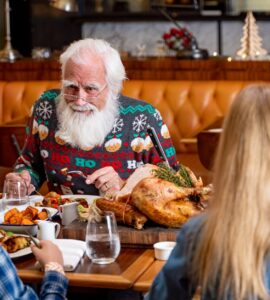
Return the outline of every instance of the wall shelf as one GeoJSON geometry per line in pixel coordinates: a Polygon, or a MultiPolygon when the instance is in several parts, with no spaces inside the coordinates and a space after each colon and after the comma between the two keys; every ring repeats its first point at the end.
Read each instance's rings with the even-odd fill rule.
{"type": "MultiPolygon", "coordinates": [[[[149,11],[145,12],[119,12],[97,13],[92,13],[80,15],[65,16],[69,19],[77,21],[81,23],[88,22],[93,22],[110,21],[114,22],[139,21],[161,21],[168,22],[168,20],[158,12],[154,11],[149,11]]],[[[243,13],[239,15],[205,15],[186,13],[172,15],[178,21],[213,21],[218,22],[229,21],[244,21],[246,16],[247,15],[243,13]]],[[[264,14],[258,14],[254,13],[254,17],[255,17],[257,21],[270,21],[270,15],[264,14]]]]}

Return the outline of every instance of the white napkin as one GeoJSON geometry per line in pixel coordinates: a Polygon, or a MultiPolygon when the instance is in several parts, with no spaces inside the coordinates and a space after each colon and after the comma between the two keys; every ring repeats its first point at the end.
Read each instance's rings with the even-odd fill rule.
{"type": "Polygon", "coordinates": [[[56,239],[51,241],[58,246],[62,252],[64,260],[64,270],[68,272],[74,270],[77,266],[84,254],[86,249],[86,245],[85,241],[70,239],[56,239]]]}

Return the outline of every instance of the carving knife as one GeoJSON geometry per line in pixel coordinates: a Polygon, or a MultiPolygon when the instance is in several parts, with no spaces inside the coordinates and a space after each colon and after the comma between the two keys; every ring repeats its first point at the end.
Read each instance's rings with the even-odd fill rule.
{"type": "Polygon", "coordinates": [[[154,128],[149,126],[148,128],[147,126],[147,132],[149,135],[153,144],[159,155],[162,160],[170,167],[169,161],[168,160],[159,140],[156,132],[154,128]]]}

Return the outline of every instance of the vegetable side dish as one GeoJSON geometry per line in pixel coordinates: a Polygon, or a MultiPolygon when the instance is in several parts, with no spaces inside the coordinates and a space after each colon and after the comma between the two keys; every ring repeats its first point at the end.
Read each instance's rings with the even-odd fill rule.
{"type": "Polygon", "coordinates": [[[48,217],[48,212],[45,208],[40,211],[36,208],[31,206],[29,206],[24,210],[20,211],[16,208],[13,208],[7,211],[4,215],[4,221],[2,224],[23,225],[35,225],[37,220],[46,220],[48,217]]]}

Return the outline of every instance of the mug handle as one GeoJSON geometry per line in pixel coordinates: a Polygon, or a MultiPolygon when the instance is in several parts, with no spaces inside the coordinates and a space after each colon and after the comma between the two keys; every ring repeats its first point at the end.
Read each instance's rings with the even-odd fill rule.
{"type": "Polygon", "coordinates": [[[59,223],[54,223],[55,225],[55,238],[57,238],[58,234],[59,236],[61,226],[60,225],[59,223]]]}

